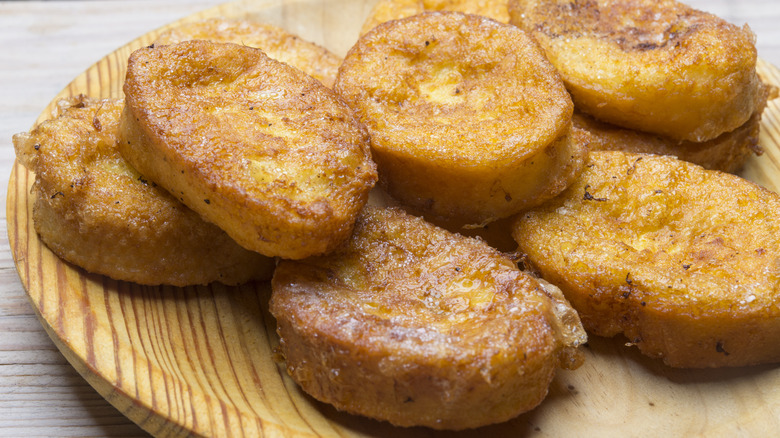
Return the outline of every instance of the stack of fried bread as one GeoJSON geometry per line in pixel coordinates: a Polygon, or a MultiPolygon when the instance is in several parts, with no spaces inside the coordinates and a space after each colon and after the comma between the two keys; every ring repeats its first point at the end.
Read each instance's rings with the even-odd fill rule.
{"type": "MultiPolygon", "coordinates": [[[[770,91],[759,78],[755,68],[757,57],[753,35],[747,27],[739,28],[713,15],[693,9],[675,0],[635,0],[579,2],[564,0],[509,0],[510,22],[525,30],[535,38],[560,73],[579,111],[606,123],[637,131],[636,139],[625,146],[602,140],[602,129],[594,129],[597,147],[665,154],[671,152],[710,168],[728,171],[739,170],[752,151],[758,151],[750,135],[735,144],[727,134],[735,130],[750,131],[758,122],[756,116],[762,112],[770,91]],[[644,139],[655,136],[656,150],[644,139]],[[689,152],[693,147],[708,150],[703,154],[689,152]],[[719,162],[713,155],[726,155],[719,162]]],[[[579,126],[590,131],[591,125],[584,123],[579,126]]]]}
{"type": "MultiPolygon", "coordinates": [[[[43,241],[59,256],[92,272],[143,284],[168,284],[180,286],[218,281],[234,285],[253,279],[270,279],[277,256],[302,257],[327,251],[347,237],[376,177],[364,127],[354,121],[350,110],[319,81],[291,66],[269,59],[262,51],[233,44],[220,45],[197,41],[175,46],[150,47],[133,54],[128,71],[126,100],[100,100],[82,96],[62,103],[57,117],[13,138],[19,160],[36,174],[34,224],[43,241]],[[166,148],[182,148],[168,156],[166,148]],[[178,52],[161,50],[178,46],[178,52]],[[288,100],[286,91],[297,96],[288,100]],[[164,182],[155,171],[168,177],[164,182]],[[264,75],[274,70],[271,80],[264,75]]],[[[325,72],[323,80],[332,82],[336,56],[279,28],[224,20],[211,20],[163,33],[162,39],[197,31],[213,34],[213,39],[245,38],[278,52],[287,47],[291,53],[285,59],[314,74],[325,72]]]]}
{"type": "Polygon", "coordinates": [[[383,0],[376,6],[344,60],[279,28],[225,18],[194,22],[164,32],[154,44],[130,55],[122,100],[76,99],[66,103],[58,117],[14,138],[19,160],[36,174],[34,227],[55,254],[89,271],[144,284],[238,283],[271,278],[271,306],[288,374],[310,395],[339,409],[400,425],[459,430],[505,421],[541,404],[558,369],[577,369],[587,332],[599,336],[625,335],[643,353],[676,367],[738,366],[780,361],[780,305],[780,196],[734,175],[749,157],[762,151],[757,140],[761,114],[773,92],[756,75],[756,56],[751,32],[673,1],[480,0],[467,2],[383,0]],[[170,263],[177,250],[188,264],[170,263]]]}
{"type": "Polygon", "coordinates": [[[527,31],[539,44],[562,78],[575,103],[574,129],[583,132],[591,150],[613,150],[670,155],[713,169],[737,173],[751,155],[763,153],[757,142],[761,114],[768,99],[776,97],[777,89],[762,83],[755,72],[756,54],[753,35],[748,28],[738,28],[710,14],[695,10],[673,0],[631,0],[579,3],[566,0],[488,0],[456,2],[433,0],[382,0],[375,6],[360,32],[364,34],[380,23],[428,11],[449,10],[486,16],[502,22],[509,22],[527,31]]]}

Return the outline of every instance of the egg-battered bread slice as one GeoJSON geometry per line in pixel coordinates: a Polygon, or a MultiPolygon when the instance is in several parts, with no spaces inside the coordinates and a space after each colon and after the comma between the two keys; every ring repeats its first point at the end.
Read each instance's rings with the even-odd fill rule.
{"type": "Polygon", "coordinates": [[[731,173],[735,173],[742,169],[747,159],[754,155],[761,155],[763,151],[759,144],[761,113],[756,113],[743,125],[732,131],[722,134],[714,139],[702,142],[679,141],[658,135],[624,128],[597,120],[585,114],[575,111],[572,121],[575,128],[586,132],[585,140],[590,150],[615,150],[633,153],[643,153],[674,156],[682,160],[694,163],[711,170],[718,170],[731,173]]]}
{"type": "Polygon", "coordinates": [[[558,367],[575,368],[582,362],[577,347],[587,340],[577,316],[558,289],[518,269],[512,261],[480,241],[448,232],[400,210],[368,206],[359,218],[352,238],[342,247],[329,255],[298,261],[281,261],[272,280],[271,312],[275,317],[288,372],[308,394],[341,410],[391,422],[401,426],[423,425],[437,429],[464,429],[505,421],[540,404],[558,367]]]}
{"type": "Polygon", "coordinates": [[[335,88],[355,110],[370,131],[373,156],[380,170],[380,183],[392,197],[428,215],[475,224],[482,224],[509,216],[552,197],[564,189],[580,169],[585,152],[580,143],[572,140],[571,129],[572,102],[558,74],[535,43],[518,28],[480,16],[446,11],[429,12],[381,24],[359,39],[347,55],[339,71],[335,88]]]}
{"type": "Polygon", "coordinates": [[[59,115],[38,125],[31,132],[14,135],[14,142],[18,160],[36,174],[32,190],[34,226],[42,241],[58,256],[87,270],[117,279],[152,285],[165,284],[181,286],[219,281],[226,284],[237,284],[252,279],[270,279],[274,260],[242,248],[217,227],[202,220],[198,215],[144,177],[126,163],[117,150],[118,121],[124,104],[123,100],[99,100],[80,96],[60,102],[59,115]]]}
{"type": "Polygon", "coordinates": [[[737,366],[780,361],[780,291],[780,196],[732,174],[706,170],[699,166],[669,157],[606,151],[592,152],[581,177],[560,196],[519,216],[512,232],[521,249],[546,280],[560,287],[582,318],[583,325],[592,335],[613,336],[622,333],[646,355],[663,359],[669,365],[677,367],[737,366]]]}
{"type": "Polygon", "coordinates": [[[217,42],[231,42],[261,49],[270,57],[297,68],[319,80],[328,87],[332,87],[342,59],[326,49],[312,42],[307,41],[281,28],[268,24],[244,20],[215,17],[209,19],[186,22],[161,33],[155,41],[155,45],[172,44],[188,40],[205,40],[217,42]]]}
{"type": "Polygon", "coordinates": [[[503,23],[509,23],[508,0],[380,0],[374,7],[361,28],[361,35],[366,33],[381,23],[388,21],[407,17],[429,11],[452,11],[485,16],[503,23]]]}
{"type": "Polygon", "coordinates": [[[370,157],[368,134],[341,99],[317,80],[294,68],[266,56],[261,50],[230,43],[218,43],[196,40],[136,50],[130,57],[125,85],[126,104],[120,124],[120,152],[136,169],[171,193],[206,219],[220,227],[245,248],[270,256],[301,258],[330,251],[349,236],[355,220],[377,178],[375,166],[370,157]]]}
{"type": "Polygon", "coordinates": [[[740,28],[711,14],[696,10],[675,0],[509,0],[510,22],[529,32],[541,45],[551,62],[560,72],[577,108],[601,120],[624,127],[659,134],[677,140],[704,142],[744,125],[763,105],[764,86],[756,73],[757,55],[754,36],[747,26],[740,28]]]}

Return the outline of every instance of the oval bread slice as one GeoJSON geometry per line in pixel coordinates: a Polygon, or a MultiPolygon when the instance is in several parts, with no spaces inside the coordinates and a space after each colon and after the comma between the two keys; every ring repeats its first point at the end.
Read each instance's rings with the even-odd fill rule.
{"type": "Polygon", "coordinates": [[[532,39],[515,27],[480,16],[447,11],[425,13],[381,24],[359,39],[346,56],[338,75],[335,88],[355,110],[370,131],[372,150],[380,171],[380,183],[392,197],[428,216],[457,220],[471,224],[481,224],[507,217],[550,198],[564,189],[580,169],[585,149],[571,137],[572,102],[558,74],[532,39]]]}
{"type": "Polygon", "coordinates": [[[509,23],[508,0],[380,0],[374,7],[361,28],[361,36],[383,22],[407,17],[429,11],[441,11],[445,10],[485,16],[503,23],[509,23]]]}
{"type": "Polygon", "coordinates": [[[214,17],[209,19],[187,22],[162,32],[155,41],[155,45],[173,44],[189,40],[205,40],[217,42],[230,42],[261,49],[270,57],[295,67],[310,75],[329,87],[333,85],[341,59],[326,49],[316,44],[305,40],[281,28],[269,24],[254,22],[249,20],[229,19],[221,17],[214,17]]]}
{"type": "Polygon", "coordinates": [[[368,206],[359,219],[353,237],[335,253],[299,261],[281,261],[272,282],[271,312],[276,318],[288,372],[310,395],[345,411],[387,421],[400,426],[422,425],[438,429],[464,429],[504,421],[537,406],[545,396],[557,367],[574,368],[580,364],[577,346],[587,340],[576,315],[557,289],[517,269],[513,262],[481,241],[453,234],[396,209],[385,209],[368,206]]]}
{"type": "Polygon", "coordinates": [[[126,104],[120,124],[120,152],[135,168],[171,193],[206,219],[223,229],[242,246],[269,256],[300,258],[329,251],[348,237],[357,216],[377,178],[375,166],[371,160],[367,132],[342,100],[317,80],[294,68],[266,56],[261,50],[230,43],[218,43],[196,40],[136,50],[130,57],[125,85],[126,104]]]}
{"type": "Polygon", "coordinates": [[[736,173],[741,170],[749,157],[756,155],[761,155],[763,151],[759,144],[761,113],[756,113],[743,125],[732,131],[727,132],[711,140],[703,142],[678,141],[666,137],[620,127],[597,120],[576,110],[572,119],[574,128],[585,132],[584,142],[586,141],[590,150],[614,150],[632,153],[643,153],[674,156],[679,159],[697,164],[708,169],[736,173]]]}
{"type": "Polygon", "coordinates": [[[678,140],[704,142],[744,125],[763,105],[765,89],[756,72],[757,55],[754,36],[748,27],[740,28],[714,15],[696,10],[676,0],[509,0],[510,22],[527,31],[538,41],[552,63],[561,74],[577,108],[601,120],[624,127],[658,134],[678,140]]]}
{"type": "Polygon", "coordinates": [[[560,287],[580,315],[586,329],[594,335],[611,336],[622,333],[646,355],[662,358],[668,365],[679,367],[737,366],[780,361],[780,223],[780,196],[732,174],[714,171],[670,157],[593,151],[580,178],[560,196],[519,216],[512,232],[522,251],[547,280],[560,287]]]}

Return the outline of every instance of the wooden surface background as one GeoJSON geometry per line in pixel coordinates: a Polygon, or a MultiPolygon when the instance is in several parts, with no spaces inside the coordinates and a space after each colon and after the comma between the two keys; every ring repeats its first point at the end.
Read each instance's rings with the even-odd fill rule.
{"type": "MultiPolygon", "coordinates": [[[[108,53],[139,35],[181,17],[220,3],[206,0],[113,0],[106,1],[0,1],[0,193],[5,194],[14,157],[11,136],[15,133],[29,129],[49,101],[77,75],[108,53]]],[[[5,215],[5,199],[3,195],[0,270],[0,436],[145,436],[144,432],[124,417],[91,388],[62,357],[37,320],[17,276],[8,244],[5,215]]],[[[686,3],[720,15],[733,23],[748,23],[758,37],[759,56],[776,66],[780,64],[780,3],[775,0],[710,1],[696,0],[686,3]]]]}

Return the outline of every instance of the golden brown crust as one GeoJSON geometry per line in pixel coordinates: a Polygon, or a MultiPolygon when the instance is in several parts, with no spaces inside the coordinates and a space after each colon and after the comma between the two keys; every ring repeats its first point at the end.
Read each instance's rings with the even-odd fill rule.
{"type": "Polygon", "coordinates": [[[519,29],[483,17],[452,12],[428,12],[407,18],[383,23],[361,38],[345,57],[335,88],[355,110],[370,131],[373,155],[380,169],[380,182],[390,195],[402,202],[428,214],[475,223],[489,222],[507,216],[547,199],[562,190],[580,169],[583,150],[570,136],[572,102],[558,75],[532,40],[519,29]]]}
{"type": "Polygon", "coordinates": [[[60,103],[61,113],[55,118],[38,125],[29,133],[17,134],[14,138],[17,156],[36,176],[32,195],[35,199],[33,213],[34,226],[44,243],[58,256],[91,272],[103,274],[116,279],[146,284],[168,284],[180,286],[218,281],[228,284],[237,284],[253,279],[270,279],[274,264],[273,260],[241,248],[217,227],[203,221],[199,216],[143,177],[123,160],[117,149],[118,120],[124,104],[122,100],[96,100],[81,96],[60,103]]]}
{"type": "Polygon", "coordinates": [[[261,49],[270,57],[299,69],[317,79],[327,86],[332,87],[341,61],[339,57],[319,45],[305,40],[281,28],[268,24],[242,20],[217,17],[209,19],[188,22],[165,31],[156,39],[155,44],[160,45],[172,44],[188,40],[206,40],[216,42],[231,42],[261,49]]]}
{"type": "Polygon", "coordinates": [[[540,207],[519,215],[513,234],[521,249],[547,280],[559,286],[581,316],[586,329],[594,335],[612,336],[623,332],[646,355],[662,358],[669,365],[679,367],[737,366],[780,361],[780,348],[775,340],[780,334],[780,310],[776,305],[780,288],[780,196],[733,175],[710,170],[670,157],[601,151],[593,152],[580,178],[564,193],[540,207]]]}
{"type": "Polygon", "coordinates": [[[633,153],[643,153],[674,156],[682,160],[697,164],[711,170],[718,170],[730,173],[736,173],[741,170],[747,159],[751,156],[764,153],[758,143],[761,117],[760,112],[755,114],[743,125],[732,131],[723,134],[714,139],[700,143],[673,140],[665,137],[624,128],[598,121],[587,115],[575,111],[572,121],[575,129],[581,129],[588,134],[586,138],[590,150],[615,150],[633,153]]]}
{"type": "Polygon", "coordinates": [[[511,22],[531,33],[543,48],[552,63],[560,72],[578,108],[601,120],[624,127],[655,133],[679,140],[704,142],[743,125],[763,105],[762,100],[765,92],[756,72],[756,53],[753,35],[748,28],[738,28],[717,17],[691,8],[673,0],[570,1],[566,0],[511,0],[509,4],[511,22]]]}
{"type": "Polygon", "coordinates": [[[380,0],[374,7],[361,28],[361,35],[366,33],[378,25],[387,21],[403,18],[429,11],[452,11],[485,16],[503,23],[509,23],[508,0],[380,0]]]}
{"type": "Polygon", "coordinates": [[[354,235],[345,246],[330,255],[298,261],[281,261],[272,282],[271,311],[277,319],[282,349],[290,375],[311,395],[342,410],[384,420],[403,426],[422,425],[438,429],[463,429],[504,421],[536,406],[544,397],[557,366],[574,368],[580,365],[576,347],[586,340],[578,318],[557,289],[517,269],[511,261],[483,243],[445,231],[398,210],[367,207],[357,222],[354,235]]]}
{"type": "Polygon", "coordinates": [[[287,65],[271,59],[258,49],[227,43],[188,41],[179,44],[140,49],[131,55],[124,89],[127,101],[120,125],[120,151],[131,164],[205,218],[223,229],[242,246],[269,256],[300,258],[329,251],[349,236],[355,219],[376,180],[376,169],[370,157],[367,132],[340,98],[318,81],[287,65]]]}

